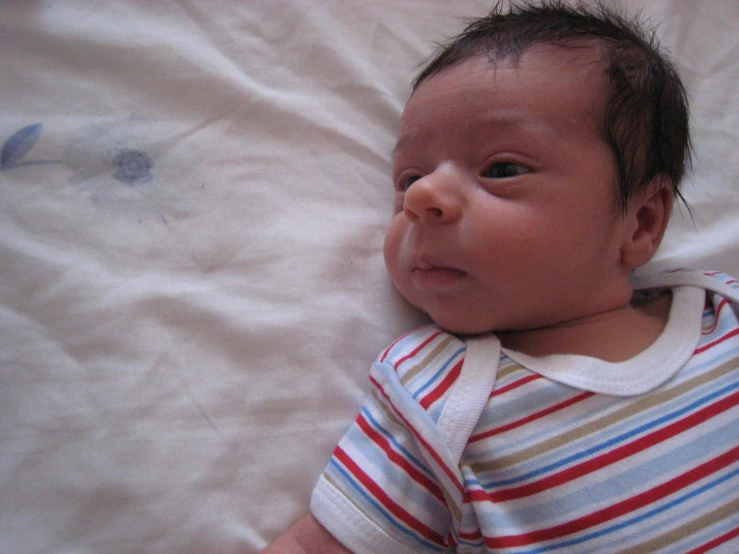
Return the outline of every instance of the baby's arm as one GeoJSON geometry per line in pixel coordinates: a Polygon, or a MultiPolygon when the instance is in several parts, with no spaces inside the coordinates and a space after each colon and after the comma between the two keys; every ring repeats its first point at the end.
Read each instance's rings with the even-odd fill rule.
{"type": "Polygon", "coordinates": [[[266,548],[260,554],[351,554],[351,551],[347,549],[332,536],[318,521],[311,513],[304,516],[266,548]]]}

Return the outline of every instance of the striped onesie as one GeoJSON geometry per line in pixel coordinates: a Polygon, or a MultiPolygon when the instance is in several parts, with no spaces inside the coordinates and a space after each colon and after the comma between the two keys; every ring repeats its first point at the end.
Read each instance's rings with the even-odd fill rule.
{"type": "Polygon", "coordinates": [[[739,283],[727,275],[683,270],[634,279],[636,290],[671,289],[672,303],[666,328],[654,344],[638,356],[617,364],[582,356],[558,355],[536,358],[504,349],[494,335],[460,338],[431,325],[408,334],[384,351],[370,369],[371,393],[355,423],[340,442],[313,493],[310,509],[335,537],[354,552],[392,554],[428,552],[581,553],[660,553],[739,552],[739,283]]]}

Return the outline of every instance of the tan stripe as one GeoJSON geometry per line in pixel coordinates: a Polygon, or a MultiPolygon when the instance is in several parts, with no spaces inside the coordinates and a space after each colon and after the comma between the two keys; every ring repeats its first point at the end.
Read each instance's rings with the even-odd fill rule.
{"type": "Polygon", "coordinates": [[[521,364],[514,363],[506,367],[498,370],[496,378],[497,382],[501,381],[508,377],[511,374],[523,370],[530,374],[530,371],[525,369],[521,364]]]}
{"type": "Polygon", "coordinates": [[[395,413],[390,407],[390,401],[383,396],[377,389],[372,389],[369,396],[373,397],[377,405],[382,411],[386,419],[393,424],[400,427],[405,428],[405,424],[397,417],[395,413]]]}
{"type": "Polygon", "coordinates": [[[596,433],[618,422],[659,405],[669,402],[691,390],[721,377],[739,367],[739,362],[733,359],[707,373],[697,376],[675,387],[654,395],[647,396],[619,410],[604,417],[535,445],[510,455],[496,458],[492,461],[469,466],[477,474],[493,470],[498,470],[510,467],[537,457],[543,454],[596,433]]]}
{"type": "Polygon", "coordinates": [[[739,508],[739,499],[735,499],[727,504],[718,508],[713,511],[706,514],[667,533],[665,533],[645,542],[614,554],[641,554],[647,552],[653,552],[674,544],[687,537],[711,526],[718,522],[735,516],[739,508]]]}
{"type": "Polygon", "coordinates": [[[432,360],[440,355],[442,351],[448,347],[453,342],[459,339],[451,336],[447,336],[439,342],[433,350],[425,355],[422,359],[414,358],[413,359],[415,367],[404,374],[400,380],[403,386],[407,388],[407,384],[417,375],[427,367],[427,362],[430,358],[432,360]]]}

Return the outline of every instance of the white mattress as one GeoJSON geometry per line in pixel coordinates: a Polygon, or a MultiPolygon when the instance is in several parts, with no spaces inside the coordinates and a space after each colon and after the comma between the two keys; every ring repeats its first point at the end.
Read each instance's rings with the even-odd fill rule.
{"type": "MultiPolygon", "coordinates": [[[[383,267],[380,244],[392,208],[389,157],[412,74],[440,38],[459,32],[466,17],[484,14],[492,2],[477,0],[332,1],[322,0],[198,1],[68,0],[61,2],[0,2],[0,371],[0,550],[4,553],[222,553],[258,551],[307,509],[310,492],[336,443],[355,416],[365,393],[368,366],[383,346],[424,319],[395,296],[383,267]]],[[[739,274],[739,34],[739,3],[734,0],[634,0],[625,3],[649,14],[678,63],[691,96],[696,160],[684,192],[695,210],[695,221],[677,212],[653,270],[687,265],[739,274]]]]}

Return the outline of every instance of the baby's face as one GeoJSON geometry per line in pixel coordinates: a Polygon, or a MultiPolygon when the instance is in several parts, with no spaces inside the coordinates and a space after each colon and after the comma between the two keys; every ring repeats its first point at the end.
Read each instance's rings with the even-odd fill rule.
{"type": "Polygon", "coordinates": [[[557,324],[604,311],[611,290],[623,291],[623,279],[629,278],[621,263],[621,243],[627,229],[615,206],[615,165],[598,123],[605,90],[603,66],[592,54],[552,47],[536,47],[525,51],[517,66],[502,60],[494,71],[487,59],[472,59],[424,81],[413,95],[404,111],[394,164],[397,209],[386,236],[384,255],[393,283],[409,302],[428,313],[437,324],[453,332],[462,333],[528,329],[557,324]]]}

